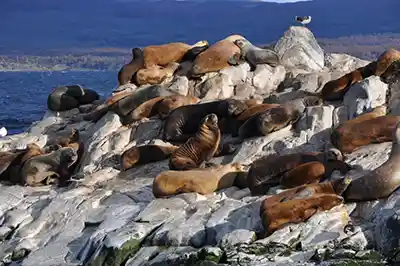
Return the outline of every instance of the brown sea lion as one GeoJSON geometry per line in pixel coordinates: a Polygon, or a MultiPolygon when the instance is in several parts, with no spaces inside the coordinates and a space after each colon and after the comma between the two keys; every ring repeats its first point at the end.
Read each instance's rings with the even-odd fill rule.
{"type": "Polygon", "coordinates": [[[367,174],[352,181],[344,193],[344,197],[346,201],[369,201],[387,197],[400,186],[400,166],[399,162],[400,158],[400,123],[397,123],[392,132],[392,140],[393,138],[391,153],[388,160],[374,170],[367,174]]]}
{"type": "Polygon", "coordinates": [[[382,81],[388,84],[389,84],[389,89],[393,83],[399,83],[400,79],[400,59],[391,64],[381,76],[380,76],[382,81]]]}
{"type": "Polygon", "coordinates": [[[133,48],[132,51],[132,60],[127,64],[126,64],[119,70],[118,75],[118,81],[119,85],[124,85],[130,83],[134,83],[134,75],[135,75],[137,71],[144,67],[144,60],[143,51],[139,48],[133,48]]]}
{"type": "Polygon", "coordinates": [[[375,117],[368,119],[371,117],[364,117],[369,114],[364,114],[354,119],[359,118],[359,121],[355,121],[350,120],[345,122],[334,129],[331,134],[331,143],[343,153],[350,153],[360,147],[370,144],[392,141],[393,131],[400,120],[400,116],[388,115],[375,117]]]}
{"type": "Polygon", "coordinates": [[[209,161],[214,155],[219,147],[221,137],[220,132],[218,126],[218,119],[217,115],[213,114],[207,114],[203,119],[201,123],[198,131],[195,136],[188,139],[188,141],[173,152],[170,157],[169,166],[170,170],[187,170],[191,169],[198,168],[205,162],[209,161]]]}
{"type": "Polygon", "coordinates": [[[3,151],[5,152],[0,152],[0,179],[3,180],[9,180],[9,176],[7,172],[10,166],[13,162],[23,151],[13,151],[15,152],[9,151],[3,151]]]}
{"type": "Polygon", "coordinates": [[[172,77],[174,73],[178,68],[179,67],[179,63],[173,62],[166,65],[168,66],[162,67],[156,65],[148,68],[144,68],[137,71],[135,80],[136,82],[135,83],[139,86],[146,84],[160,84],[165,80],[168,78],[172,77]]]}
{"type": "Polygon", "coordinates": [[[98,120],[109,111],[111,110],[118,114],[122,119],[122,120],[141,104],[146,101],[155,98],[155,97],[172,95],[172,93],[168,91],[163,87],[159,85],[154,85],[149,87],[132,92],[120,92],[115,94],[109,98],[102,104],[98,106],[92,111],[88,113],[84,114],[80,117],[72,120],[80,121],[82,119],[88,121],[96,121],[98,120]]]}
{"type": "Polygon", "coordinates": [[[391,48],[390,48],[380,55],[378,59],[377,58],[377,63],[376,70],[374,74],[377,76],[381,76],[392,64],[394,62],[400,60],[400,52],[395,49],[391,48]]]}
{"type": "Polygon", "coordinates": [[[311,162],[320,162],[324,164],[331,161],[343,161],[343,156],[339,150],[333,148],[323,152],[301,153],[295,153],[283,155],[273,154],[262,157],[254,161],[250,167],[247,179],[248,186],[253,195],[261,195],[267,192],[270,187],[279,185],[281,177],[287,172],[288,172],[303,164],[311,162]]]}
{"type": "Polygon", "coordinates": [[[297,199],[276,203],[272,205],[265,205],[264,202],[260,205],[262,209],[261,214],[262,224],[267,234],[270,234],[279,229],[280,229],[289,224],[295,224],[303,222],[307,220],[312,216],[319,211],[325,211],[343,203],[343,199],[341,196],[334,194],[319,194],[303,199],[297,199]]]}
{"type": "Polygon", "coordinates": [[[346,174],[351,168],[348,164],[342,161],[338,160],[334,160],[330,161],[320,162],[315,161],[299,165],[293,169],[283,174],[280,180],[280,185],[287,188],[291,188],[306,184],[317,183],[325,179],[330,177],[335,170],[340,171],[342,175],[346,174]]]}
{"type": "Polygon", "coordinates": [[[349,87],[358,82],[364,79],[363,78],[361,71],[358,69],[355,70],[335,80],[332,80],[326,83],[323,87],[321,92],[322,98],[326,101],[337,101],[342,100],[345,94],[349,87]]]}
{"type": "Polygon", "coordinates": [[[211,72],[215,72],[230,66],[228,62],[231,57],[237,53],[241,53],[239,47],[232,42],[238,39],[246,39],[239,35],[231,35],[224,39],[219,41],[211,46],[206,50],[198,55],[195,59],[189,74],[193,77],[198,77],[206,73],[211,72]]]}
{"type": "Polygon", "coordinates": [[[281,105],[279,104],[259,104],[251,106],[240,114],[230,121],[231,125],[231,133],[234,137],[238,136],[239,130],[240,127],[251,117],[261,113],[271,108],[278,107],[281,105]]]}
{"type": "Polygon", "coordinates": [[[164,123],[163,139],[166,141],[174,141],[183,142],[187,140],[198,131],[201,120],[207,115],[213,113],[217,115],[219,119],[235,116],[247,109],[247,105],[243,101],[232,99],[225,99],[205,103],[201,103],[183,106],[177,108],[170,113],[164,123]]]}
{"type": "Polygon", "coordinates": [[[70,110],[74,108],[78,108],[81,105],[89,104],[99,99],[100,97],[98,93],[93,90],[87,89],[79,85],[66,85],[68,86],[63,86],[55,88],[49,95],[47,101],[47,106],[49,110],[54,111],[65,111],[70,110]]]}
{"type": "Polygon", "coordinates": [[[48,154],[37,156],[27,160],[21,170],[21,177],[24,183],[25,184],[31,186],[38,186],[43,185],[44,182],[47,185],[55,183],[63,186],[70,176],[71,175],[70,168],[77,160],[77,154],[75,150],[70,147],[66,147],[50,153],[48,154]]]}
{"type": "Polygon", "coordinates": [[[143,49],[144,60],[144,64],[145,68],[150,68],[157,65],[161,66],[165,66],[170,63],[175,62],[179,62],[182,60],[189,50],[197,47],[201,47],[208,46],[208,41],[202,40],[193,45],[189,45],[185,43],[179,42],[170,43],[166,44],[148,46],[143,49]]]}
{"type": "Polygon", "coordinates": [[[187,193],[194,192],[205,195],[224,188],[232,187],[238,175],[245,174],[245,169],[240,163],[233,163],[232,164],[222,165],[218,165],[204,169],[196,169],[184,171],[172,171],[174,170],[165,171],[160,174],[154,179],[153,186],[153,193],[156,198],[176,195],[182,193],[187,193]]]}
{"type": "Polygon", "coordinates": [[[190,96],[176,95],[167,96],[157,97],[152,99],[145,102],[140,105],[129,114],[129,118],[132,122],[158,115],[161,119],[165,119],[171,111],[181,106],[187,105],[194,104],[200,101],[200,99],[196,97],[190,96]]]}
{"type": "Polygon", "coordinates": [[[251,137],[261,136],[265,136],[271,133],[279,130],[287,126],[296,122],[300,117],[308,106],[316,106],[322,104],[322,99],[317,96],[306,96],[306,97],[289,101],[277,107],[270,108],[263,112],[257,114],[247,119],[239,129],[239,136],[243,139],[251,137]]]}
{"type": "Polygon", "coordinates": [[[122,170],[126,170],[135,166],[136,165],[141,165],[166,159],[178,148],[178,146],[170,145],[166,146],[151,144],[149,145],[135,146],[125,151],[121,156],[120,162],[122,170]]]}
{"type": "Polygon", "coordinates": [[[318,194],[333,194],[342,195],[348,187],[351,182],[351,177],[343,177],[331,181],[327,181],[319,183],[309,184],[303,185],[285,190],[275,195],[269,196],[263,201],[265,205],[272,205],[276,203],[287,201],[295,199],[302,199],[314,196],[318,194]]]}

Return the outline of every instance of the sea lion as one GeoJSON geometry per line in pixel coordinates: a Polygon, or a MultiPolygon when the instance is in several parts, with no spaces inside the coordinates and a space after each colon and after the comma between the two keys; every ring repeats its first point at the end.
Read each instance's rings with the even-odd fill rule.
{"type": "Polygon", "coordinates": [[[27,160],[21,170],[21,177],[24,183],[25,184],[31,186],[38,186],[43,185],[43,181],[47,185],[54,183],[61,185],[64,185],[68,178],[70,177],[71,173],[69,168],[77,161],[77,154],[74,149],[70,147],[66,147],[50,153],[48,154],[37,156],[27,160]]]}
{"type": "Polygon", "coordinates": [[[247,105],[243,101],[232,99],[225,99],[204,103],[200,103],[178,107],[171,112],[166,119],[164,124],[163,139],[166,141],[174,141],[183,142],[187,140],[198,131],[201,120],[207,115],[213,113],[217,115],[218,119],[235,116],[247,109],[247,105]]]}
{"type": "Polygon", "coordinates": [[[66,86],[58,87],[54,89],[49,95],[47,101],[47,105],[49,110],[54,111],[66,111],[75,108],[79,107],[79,105],[89,104],[99,99],[100,97],[97,92],[89,89],[86,89],[79,85],[68,85],[66,86]]]}
{"type": "Polygon", "coordinates": [[[267,64],[271,66],[276,67],[280,62],[279,57],[275,51],[271,49],[262,49],[254,45],[245,39],[238,39],[232,42],[240,48],[240,53],[234,55],[227,61],[232,65],[237,65],[241,63],[246,60],[255,68],[259,64],[267,64]]]}
{"type": "Polygon", "coordinates": [[[126,170],[135,166],[136,165],[141,165],[166,159],[179,147],[177,146],[171,145],[165,146],[152,144],[150,145],[135,146],[127,150],[122,153],[120,162],[122,170],[126,170]]]}
{"type": "Polygon", "coordinates": [[[267,234],[270,234],[279,229],[280,229],[289,224],[294,224],[303,222],[307,220],[317,212],[328,210],[343,203],[343,197],[335,194],[317,194],[317,195],[303,199],[295,199],[277,203],[270,205],[261,204],[262,211],[260,211],[261,214],[262,224],[267,234]]]}
{"type": "Polygon", "coordinates": [[[172,95],[168,96],[157,97],[149,100],[141,104],[129,114],[125,121],[131,120],[129,121],[132,122],[140,120],[144,118],[147,118],[158,115],[160,119],[165,119],[171,111],[181,106],[187,105],[194,104],[200,101],[200,99],[196,97],[179,95],[172,95]]]}
{"type": "Polygon", "coordinates": [[[215,72],[230,66],[228,62],[231,57],[237,53],[241,53],[239,47],[232,42],[238,39],[246,39],[239,35],[231,35],[224,39],[219,41],[211,46],[206,50],[198,55],[194,61],[193,65],[189,72],[191,77],[198,77],[206,73],[211,72],[215,72]]]}
{"type": "Polygon", "coordinates": [[[332,80],[326,83],[323,87],[321,92],[322,98],[326,101],[337,101],[342,100],[349,87],[358,82],[364,79],[363,78],[361,71],[358,69],[355,70],[335,80],[332,80]]]}
{"type": "Polygon", "coordinates": [[[0,179],[3,180],[8,180],[8,173],[7,175],[5,174],[12,163],[23,151],[17,151],[19,152],[13,151],[15,152],[9,151],[3,151],[5,152],[0,152],[0,179]]]}
{"type": "Polygon", "coordinates": [[[400,158],[400,123],[398,122],[392,132],[392,146],[391,153],[388,160],[371,172],[352,181],[344,193],[344,197],[346,201],[369,201],[387,197],[400,186],[400,166],[399,162],[400,158]]]}
{"type": "Polygon", "coordinates": [[[317,183],[327,178],[331,177],[332,173],[336,170],[340,171],[343,176],[345,174],[352,169],[348,164],[342,161],[338,160],[332,160],[330,161],[319,162],[315,161],[299,165],[293,169],[284,173],[280,179],[280,185],[286,188],[291,188],[306,184],[317,183]]]}
{"type": "Polygon", "coordinates": [[[109,98],[102,104],[98,106],[92,111],[88,113],[82,115],[76,120],[82,119],[88,121],[96,121],[100,119],[106,113],[111,110],[118,114],[122,118],[121,120],[123,121],[125,117],[141,104],[146,101],[160,96],[168,96],[174,94],[168,91],[163,87],[158,85],[154,85],[132,92],[120,92],[115,94],[109,98]]]}
{"type": "Polygon", "coordinates": [[[135,83],[139,86],[146,84],[160,84],[165,80],[168,78],[172,77],[174,73],[178,68],[180,63],[172,62],[167,65],[168,66],[162,67],[158,66],[158,65],[147,68],[145,68],[138,70],[136,74],[135,83]]]}
{"type": "Polygon", "coordinates": [[[221,137],[220,132],[218,126],[218,119],[217,115],[213,114],[207,114],[203,119],[200,124],[199,129],[195,136],[190,138],[187,142],[174,151],[170,156],[169,167],[172,170],[187,170],[191,169],[198,168],[205,162],[209,161],[214,155],[219,147],[221,137]]]}
{"type": "Polygon", "coordinates": [[[337,149],[333,148],[323,152],[294,153],[283,155],[273,154],[262,157],[254,161],[250,167],[247,179],[248,186],[253,195],[261,195],[267,192],[269,188],[274,186],[279,185],[281,177],[287,172],[297,168],[299,166],[311,162],[320,162],[325,165],[326,162],[335,161],[342,161],[343,159],[342,153],[337,149]]]}
{"type": "Polygon", "coordinates": [[[343,153],[350,153],[360,147],[370,144],[392,141],[393,131],[400,120],[400,116],[389,115],[374,117],[376,114],[369,117],[368,114],[364,114],[358,117],[359,121],[354,121],[350,120],[345,122],[334,129],[331,134],[331,143],[343,153]]]}
{"type": "Polygon", "coordinates": [[[393,63],[394,62],[400,60],[400,52],[395,49],[391,48],[390,48],[387,50],[379,56],[377,60],[377,64],[376,69],[374,74],[377,76],[381,76],[393,63]]]}
{"type": "Polygon", "coordinates": [[[123,65],[123,67],[119,70],[118,75],[118,82],[120,86],[123,85],[130,83],[134,83],[134,76],[138,70],[142,69],[144,66],[144,60],[143,51],[139,48],[133,48],[132,51],[132,60],[127,64],[123,65]]]}
{"type": "Polygon", "coordinates": [[[232,187],[237,177],[242,174],[245,174],[245,169],[241,164],[237,163],[231,163],[233,164],[219,165],[204,169],[196,169],[184,171],[172,171],[174,170],[165,171],[156,176],[153,182],[153,195],[158,198],[175,195],[182,193],[187,193],[194,192],[205,195],[224,188],[232,187]]]}
{"type": "Polygon", "coordinates": [[[144,61],[144,67],[149,68],[153,67],[157,65],[161,66],[165,66],[170,63],[175,62],[179,62],[183,59],[185,55],[189,50],[197,47],[201,47],[208,46],[208,42],[206,40],[202,40],[192,45],[180,42],[176,42],[165,44],[148,46],[143,49],[144,61]]]}
{"type": "Polygon", "coordinates": [[[233,137],[237,137],[239,132],[239,128],[251,117],[263,112],[271,108],[280,106],[280,104],[258,104],[251,106],[240,114],[229,121],[231,126],[231,130],[230,131],[233,137]]]}
{"type": "Polygon", "coordinates": [[[304,111],[308,106],[316,106],[322,104],[322,99],[316,96],[306,96],[306,97],[289,101],[276,107],[270,108],[263,112],[257,114],[249,118],[239,129],[239,136],[243,139],[251,137],[261,136],[265,136],[271,133],[279,130],[289,125],[290,124],[294,124],[300,117],[304,111]]]}

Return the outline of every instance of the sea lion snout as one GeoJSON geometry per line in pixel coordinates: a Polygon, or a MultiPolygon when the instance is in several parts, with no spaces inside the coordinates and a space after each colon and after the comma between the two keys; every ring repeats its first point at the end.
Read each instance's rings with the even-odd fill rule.
{"type": "Polygon", "coordinates": [[[204,122],[202,123],[209,125],[217,125],[218,123],[218,119],[217,115],[213,114],[211,114],[207,115],[204,119],[204,122]]]}

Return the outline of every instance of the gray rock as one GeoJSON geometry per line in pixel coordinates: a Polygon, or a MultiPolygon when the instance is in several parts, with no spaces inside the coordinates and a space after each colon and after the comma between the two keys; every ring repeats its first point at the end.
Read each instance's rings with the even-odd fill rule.
{"type": "Polygon", "coordinates": [[[370,61],[365,60],[357,58],[347,54],[330,53],[326,53],[328,54],[325,54],[325,67],[329,69],[330,72],[334,72],[349,73],[353,71],[358,68],[363,67],[370,63],[370,61]]]}
{"type": "Polygon", "coordinates": [[[252,81],[253,86],[256,88],[256,94],[264,96],[267,96],[276,90],[281,82],[285,79],[286,71],[284,67],[280,65],[276,67],[272,67],[266,64],[260,64],[262,65],[257,65],[254,74],[252,81]]]}
{"type": "Polygon", "coordinates": [[[388,85],[382,82],[378,76],[371,76],[351,86],[344,96],[343,101],[343,105],[348,107],[349,113],[349,119],[354,118],[365,112],[371,111],[374,107],[380,106],[386,103],[386,94],[388,87],[388,85]]]}
{"type": "Polygon", "coordinates": [[[312,32],[308,28],[299,26],[291,26],[284,34],[275,46],[275,50],[281,59],[281,63],[288,68],[296,68],[303,69],[310,72],[313,71],[320,71],[324,66],[324,52],[318,44],[312,32]]]}
{"type": "Polygon", "coordinates": [[[185,76],[175,76],[170,84],[167,89],[168,90],[175,93],[186,96],[187,94],[188,96],[189,88],[189,81],[187,77],[185,76]]]}

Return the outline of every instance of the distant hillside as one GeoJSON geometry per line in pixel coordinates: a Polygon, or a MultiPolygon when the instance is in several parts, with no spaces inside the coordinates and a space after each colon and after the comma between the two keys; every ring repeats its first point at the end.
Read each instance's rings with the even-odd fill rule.
{"type": "MultiPolygon", "coordinates": [[[[54,71],[76,69],[85,70],[95,70],[118,71],[121,66],[130,60],[131,56],[130,48],[97,48],[95,49],[77,49],[72,51],[68,51],[68,54],[61,50],[53,50],[49,56],[37,56],[31,55],[27,56],[7,55],[0,55],[0,71],[41,71],[52,70],[54,71]]],[[[317,40],[326,53],[344,53],[352,55],[356,57],[368,60],[374,60],[384,51],[389,48],[400,49],[400,34],[376,34],[372,35],[362,35],[342,37],[336,39],[320,38],[317,40]]]]}

